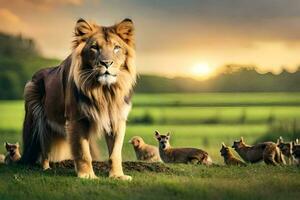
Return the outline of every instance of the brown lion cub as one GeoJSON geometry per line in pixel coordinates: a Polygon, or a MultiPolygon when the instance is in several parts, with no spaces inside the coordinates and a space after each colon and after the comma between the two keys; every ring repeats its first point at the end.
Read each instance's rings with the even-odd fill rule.
{"type": "Polygon", "coordinates": [[[288,162],[289,165],[294,164],[295,160],[292,154],[293,142],[284,142],[282,137],[280,136],[278,140],[277,141],[277,145],[280,149],[283,155],[287,158],[288,162]]]}
{"type": "Polygon", "coordinates": [[[7,155],[5,157],[5,161],[4,159],[5,164],[10,164],[18,162],[21,158],[20,149],[19,151],[19,146],[18,142],[14,144],[11,144],[6,142],[5,145],[5,147],[7,151],[7,155]]]}
{"type": "Polygon", "coordinates": [[[224,163],[227,165],[238,166],[246,166],[246,164],[242,161],[235,157],[234,155],[229,148],[230,147],[227,147],[223,142],[222,145],[220,152],[222,157],[223,155],[224,159],[224,163]]]}
{"type": "Polygon", "coordinates": [[[194,148],[172,148],[170,145],[169,141],[170,137],[170,133],[167,133],[167,135],[162,135],[157,131],[155,131],[155,136],[159,143],[159,151],[161,159],[166,163],[192,163],[197,164],[212,165],[212,161],[208,153],[200,149],[194,148]]]}
{"type": "Polygon", "coordinates": [[[134,136],[129,141],[133,146],[136,154],[137,160],[152,162],[161,162],[161,161],[158,148],[154,146],[147,144],[146,144],[142,138],[138,136],[134,136]]]}
{"type": "Polygon", "coordinates": [[[236,149],[235,150],[241,157],[244,161],[252,163],[256,163],[261,161],[264,160],[264,162],[268,165],[286,164],[285,163],[285,162],[282,155],[280,150],[275,143],[271,142],[266,142],[257,144],[252,146],[245,144],[243,137],[238,141],[234,141],[232,148],[236,149]]]}

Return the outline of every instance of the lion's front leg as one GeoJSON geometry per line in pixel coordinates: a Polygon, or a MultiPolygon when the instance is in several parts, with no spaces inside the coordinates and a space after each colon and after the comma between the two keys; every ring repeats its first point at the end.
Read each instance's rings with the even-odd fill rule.
{"type": "Polygon", "coordinates": [[[90,151],[89,138],[89,130],[82,123],[78,122],[74,122],[74,123],[68,125],[68,130],[70,135],[72,154],[74,159],[75,165],[75,169],[77,173],[77,176],[81,178],[93,179],[97,178],[93,170],[92,163],[92,159],[90,151]]]}
{"type": "Polygon", "coordinates": [[[124,176],[122,165],[122,148],[125,134],[126,126],[126,122],[125,120],[121,122],[120,121],[118,132],[110,134],[108,133],[105,134],[106,142],[108,147],[109,157],[110,169],[109,173],[109,177],[112,178],[123,180],[132,180],[131,176],[125,175],[124,176]]]}

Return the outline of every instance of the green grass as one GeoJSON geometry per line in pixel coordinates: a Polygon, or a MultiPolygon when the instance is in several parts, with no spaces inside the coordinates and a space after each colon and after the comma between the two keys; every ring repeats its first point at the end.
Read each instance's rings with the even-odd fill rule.
{"type": "Polygon", "coordinates": [[[300,105],[300,93],[209,93],[193,94],[189,93],[185,94],[140,94],[135,96],[133,100],[134,105],[139,106],[176,106],[234,106],[243,105],[247,106],[260,105],[269,105],[267,106],[276,105],[283,105],[287,106],[294,105],[300,105]]]}
{"type": "MultiPolygon", "coordinates": [[[[176,107],[152,107],[146,106],[142,107],[134,105],[129,117],[129,124],[134,124],[137,122],[143,122],[145,115],[149,117],[150,115],[150,124],[180,124],[185,125],[189,124],[193,125],[204,124],[264,124],[276,121],[283,121],[287,120],[300,119],[300,106],[259,106],[243,107],[239,106],[225,107],[188,107],[184,106],[176,107]]],[[[21,129],[24,116],[24,108],[23,101],[0,101],[0,129],[8,129],[17,131],[21,129]]],[[[140,99],[139,95],[136,95],[136,99],[140,99]]]]}
{"type": "Polygon", "coordinates": [[[101,179],[93,181],[77,179],[73,170],[54,170],[47,172],[43,172],[39,169],[16,166],[0,166],[0,199],[41,199],[45,200],[49,199],[53,200],[60,199],[133,199],[145,199],[149,200],[166,199],[251,199],[298,199],[300,192],[299,187],[300,169],[293,167],[273,167],[261,165],[250,166],[242,168],[236,167],[215,167],[207,168],[202,166],[184,165],[169,165],[173,171],[172,173],[159,173],[128,171],[127,173],[134,177],[133,181],[129,183],[109,180],[103,172],[95,172],[101,179]]]}
{"type": "MultiPolygon", "coordinates": [[[[235,199],[298,199],[300,192],[300,168],[292,166],[288,167],[272,167],[259,164],[243,168],[233,167],[213,167],[207,168],[202,166],[186,165],[167,165],[172,169],[172,173],[163,173],[128,171],[126,173],[133,176],[134,180],[130,183],[120,182],[108,179],[105,172],[95,172],[101,179],[96,181],[81,180],[76,178],[74,170],[60,169],[54,169],[45,173],[39,168],[32,168],[20,166],[0,166],[0,199],[60,199],[64,198],[77,199],[85,198],[90,199],[235,199]]],[[[300,93],[225,94],[215,93],[213,94],[141,94],[133,96],[134,106],[129,118],[129,123],[127,127],[123,150],[123,160],[135,160],[135,155],[132,146],[126,142],[133,136],[138,135],[143,137],[147,143],[157,145],[154,135],[154,130],[158,130],[162,133],[171,132],[171,145],[178,147],[197,147],[208,151],[215,163],[224,164],[219,152],[221,142],[231,145],[233,141],[243,136],[248,143],[253,143],[270,131],[269,127],[273,122],[290,121],[300,118],[300,93]],[[151,123],[137,123],[138,120],[143,119],[145,115],[151,118],[151,123]]],[[[0,101],[0,144],[6,141],[11,142],[21,141],[21,131],[24,114],[23,101],[0,101]]],[[[102,161],[107,159],[107,152],[104,138],[99,143],[102,161]]],[[[0,153],[4,153],[4,148],[0,148],[0,153]]]]}
{"type": "Polygon", "coordinates": [[[230,107],[180,107],[134,107],[134,108],[129,117],[129,122],[131,123],[140,120],[141,121],[146,116],[150,117],[151,123],[160,124],[195,124],[204,123],[208,124],[219,123],[223,123],[228,124],[233,123],[237,124],[242,123],[268,123],[271,121],[279,121],[295,119],[300,119],[300,106],[260,106],[242,107],[238,106],[230,107]]]}

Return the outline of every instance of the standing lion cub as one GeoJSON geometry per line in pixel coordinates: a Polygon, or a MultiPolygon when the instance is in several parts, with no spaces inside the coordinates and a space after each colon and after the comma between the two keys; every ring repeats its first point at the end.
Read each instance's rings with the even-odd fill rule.
{"type": "Polygon", "coordinates": [[[281,151],[283,155],[287,158],[289,166],[290,165],[291,165],[295,163],[295,160],[292,154],[293,142],[284,142],[282,137],[280,136],[277,141],[277,145],[281,151]]]}
{"type": "Polygon", "coordinates": [[[134,136],[129,141],[133,146],[136,154],[137,160],[152,162],[161,162],[161,161],[158,149],[157,147],[147,144],[146,144],[142,138],[138,136],[134,136]]]}
{"type": "Polygon", "coordinates": [[[157,131],[155,131],[155,136],[159,143],[159,151],[161,159],[166,163],[191,163],[208,165],[212,165],[212,160],[208,154],[208,153],[200,149],[194,148],[172,148],[169,142],[170,137],[170,133],[165,134],[167,135],[162,135],[157,131]]]}

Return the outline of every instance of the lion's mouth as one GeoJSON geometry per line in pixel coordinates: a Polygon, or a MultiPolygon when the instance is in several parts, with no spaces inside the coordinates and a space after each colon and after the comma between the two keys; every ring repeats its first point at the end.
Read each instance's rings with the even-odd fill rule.
{"type": "Polygon", "coordinates": [[[110,72],[106,71],[105,73],[101,74],[99,74],[97,79],[99,83],[103,84],[104,85],[110,85],[115,83],[117,78],[115,74],[111,74],[110,72]]]}
{"type": "Polygon", "coordinates": [[[115,74],[111,74],[111,73],[107,71],[104,73],[99,75],[99,77],[106,77],[111,76],[116,77],[116,75],[115,74]]]}

